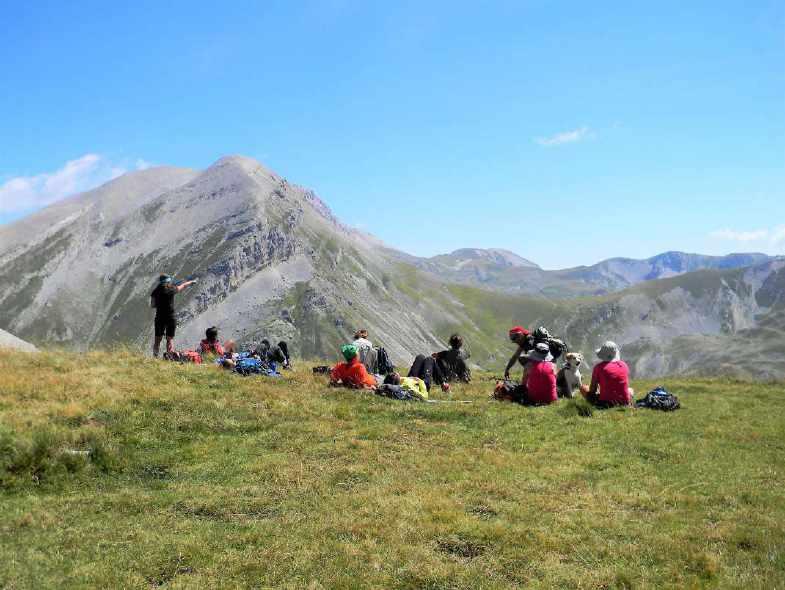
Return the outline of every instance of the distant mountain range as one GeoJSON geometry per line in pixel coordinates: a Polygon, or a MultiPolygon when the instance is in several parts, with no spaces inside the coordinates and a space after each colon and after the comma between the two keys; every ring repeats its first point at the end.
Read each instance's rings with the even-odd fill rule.
{"type": "Polygon", "coordinates": [[[478,365],[497,369],[512,352],[505,334],[510,325],[546,326],[586,354],[607,337],[619,341],[637,376],[676,373],[720,373],[785,378],[785,260],[756,253],[716,257],[670,252],[645,260],[611,259],[592,266],[550,271],[506,250],[463,249],[433,258],[419,258],[391,249],[372,236],[344,226],[314,192],[291,183],[251,159],[237,156],[223,158],[204,171],[159,167],[127,174],[94,190],[56,204],[0,230],[0,326],[35,344],[60,344],[80,349],[122,343],[147,348],[153,333],[149,295],[160,272],[201,279],[198,284],[179,296],[180,345],[194,346],[207,326],[217,325],[224,336],[252,342],[265,336],[289,339],[299,356],[335,358],[337,349],[360,326],[369,328],[373,339],[386,347],[398,364],[407,364],[415,353],[438,350],[452,331],[462,331],[478,365]]]}
{"type": "Polygon", "coordinates": [[[667,278],[699,270],[714,269],[718,270],[740,268],[765,263],[773,258],[761,253],[730,254],[725,256],[710,256],[677,252],[668,252],[643,260],[624,258],[612,258],[590,266],[583,266],[560,270],[544,270],[535,263],[503,250],[461,249],[450,254],[423,259],[410,259],[415,265],[448,281],[513,293],[522,293],[562,298],[599,295],[615,292],[645,281],[667,278]]]}

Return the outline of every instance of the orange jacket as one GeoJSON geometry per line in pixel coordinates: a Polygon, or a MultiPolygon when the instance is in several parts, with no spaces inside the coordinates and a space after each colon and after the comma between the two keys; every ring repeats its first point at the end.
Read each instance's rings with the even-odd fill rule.
{"type": "Polygon", "coordinates": [[[331,381],[336,382],[341,381],[345,386],[363,388],[377,386],[376,379],[368,373],[365,367],[360,361],[358,357],[357,357],[346,363],[339,363],[331,370],[331,381]]]}

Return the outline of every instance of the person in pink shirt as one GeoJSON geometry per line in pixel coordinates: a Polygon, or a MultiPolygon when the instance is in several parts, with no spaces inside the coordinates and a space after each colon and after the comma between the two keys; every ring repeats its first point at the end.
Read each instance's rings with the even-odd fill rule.
{"type": "Polygon", "coordinates": [[[524,367],[523,383],[526,389],[524,398],[522,402],[525,405],[546,405],[557,401],[556,373],[548,345],[544,343],[538,343],[532,351],[519,358],[524,367]]]}
{"type": "Polygon", "coordinates": [[[620,353],[618,345],[611,341],[606,341],[601,347],[595,351],[601,362],[597,363],[593,368],[591,384],[588,390],[582,392],[586,400],[597,407],[604,408],[630,405],[634,391],[629,387],[629,369],[626,363],[620,359],[620,353]]]}

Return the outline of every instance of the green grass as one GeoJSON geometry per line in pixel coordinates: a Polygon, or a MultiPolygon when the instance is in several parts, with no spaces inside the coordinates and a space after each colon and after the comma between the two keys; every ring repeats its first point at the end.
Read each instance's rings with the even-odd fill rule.
{"type": "MultiPolygon", "coordinates": [[[[547,408],[526,408],[487,400],[493,382],[481,374],[472,385],[456,387],[452,398],[473,400],[473,404],[425,404],[398,402],[359,392],[329,388],[305,366],[279,380],[237,377],[207,366],[177,366],[119,351],[81,356],[68,353],[18,354],[0,352],[0,588],[268,588],[782,588],[785,584],[785,387],[729,381],[666,381],[685,407],[673,414],[631,409],[590,412],[583,403],[563,402],[547,408]]],[[[655,384],[636,382],[639,392],[655,384]]]]}

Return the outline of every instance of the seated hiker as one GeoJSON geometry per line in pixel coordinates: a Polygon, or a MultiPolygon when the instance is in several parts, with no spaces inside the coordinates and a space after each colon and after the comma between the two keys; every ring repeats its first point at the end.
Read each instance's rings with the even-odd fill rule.
{"type": "Polygon", "coordinates": [[[530,332],[521,326],[515,326],[509,330],[508,334],[511,342],[517,345],[516,350],[506,365],[504,373],[504,379],[507,380],[510,378],[510,371],[519,360],[523,354],[527,352],[534,347],[530,332]]]}
{"type": "Polygon", "coordinates": [[[214,326],[207,329],[205,333],[205,339],[201,340],[200,345],[200,350],[203,355],[209,355],[222,356],[226,353],[224,347],[218,339],[218,329],[214,326]]]}
{"type": "Polygon", "coordinates": [[[427,390],[429,392],[434,381],[440,385],[442,390],[446,392],[450,390],[450,384],[442,373],[439,365],[433,357],[420,354],[415,357],[414,361],[408,373],[408,377],[413,377],[422,379],[425,384],[427,390]]]}
{"type": "Polygon", "coordinates": [[[505,368],[504,379],[509,379],[509,373],[515,363],[521,356],[534,348],[536,344],[543,343],[548,345],[553,361],[559,358],[562,354],[568,350],[567,345],[561,340],[550,335],[549,331],[542,326],[531,332],[520,326],[515,326],[509,332],[509,339],[518,346],[515,352],[508,362],[505,368]]]}
{"type": "Polygon", "coordinates": [[[598,407],[603,408],[624,405],[630,405],[634,392],[629,386],[629,369],[626,363],[620,359],[620,351],[618,345],[611,341],[606,341],[601,347],[595,351],[601,362],[595,365],[592,372],[591,384],[588,390],[584,389],[582,393],[588,402],[598,407]]]}
{"type": "Polygon", "coordinates": [[[368,338],[368,331],[365,329],[360,329],[355,332],[352,344],[357,347],[360,360],[365,366],[367,371],[375,374],[378,370],[378,352],[371,342],[368,338]]]}
{"type": "Polygon", "coordinates": [[[428,389],[422,379],[415,377],[401,377],[399,373],[393,372],[386,376],[382,386],[398,386],[404,391],[410,394],[410,396],[423,400],[427,400],[429,395],[428,389]]]}
{"type": "Polygon", "coordinates": [[[274,362],[281,365],[285,368],[289,368],[288,346],[286,342],[282,341],[273,347],[268,339],[263,339],[253,352],[253,355],[259,357],[259,359],[266,363],[274,362]]]}
{"type": "Polygon", "coordinates": [[[357,347],[352,344],[347,344],[341,347],[341,352],[346,362],[339,363],[334,366],[331,372],[330,381],[330,385],[335,386],[342,386],[359,389],[371,389],[377,387],[377,381],[375,377],[368,373],[364,365],[360,362],[357,347]]]}
{"type": "Polygon", "coordinates": [[[524,366],[524,373],[522,382],[525,386],[521,402],[525,405],[546,405],[557,401],[556,373],[552,355],[546,343],[540,342],[535,345],[534,349],[520,357],[520,361],[524,366]]]}
{"type": "Polygon", "coordinates": [[[447,382],[460,381],[467,383],[471,382],[471,373],[465,361],[470,357],[469,353],[462,349],[463,345],[463,338],[457,334],[453,334],[448,341],[450,349],[438,352],[433,355],[441,373],[447,382]]]}
{"type": "Polygon", "coordinates": [[[360,329],[355,332],[353,344],[359,348],[364,347],[373,348],[373,344],[371,342],[368,338],[368,331],[365,329],[360,329]]]}

